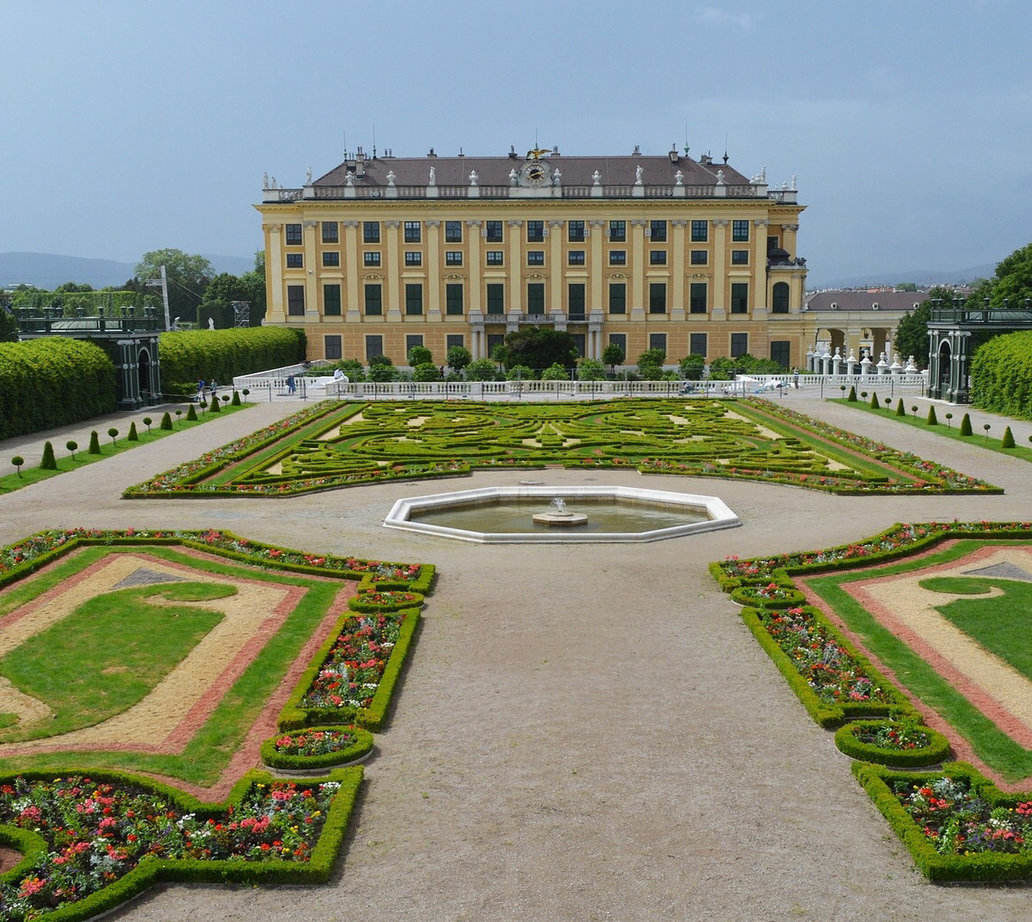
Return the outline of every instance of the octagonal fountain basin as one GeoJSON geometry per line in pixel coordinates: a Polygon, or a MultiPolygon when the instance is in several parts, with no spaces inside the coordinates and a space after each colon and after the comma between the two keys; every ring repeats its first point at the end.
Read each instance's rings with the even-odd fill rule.
{"type": "Polygon", "coordinates": [[[490,487],[399,499],[383,523],[387,527],[479,543],[594,543],[649,542],[741,525],[735,513],[718,497],[620,486],[562,486],[524,485],[490,487]]]}

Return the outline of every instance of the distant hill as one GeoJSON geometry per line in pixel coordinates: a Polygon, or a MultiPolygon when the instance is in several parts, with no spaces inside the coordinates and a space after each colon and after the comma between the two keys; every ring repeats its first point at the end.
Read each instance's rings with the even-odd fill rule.
{"type": "Polygon", "coordinates": [[[960,284],[994,276],[996,269],[996,263],[959,269],[939,270],[922,269],[918,270],[885,271],[879,270],[870,272],[861,276],[827,276],[817,273],[808,274],[807,281],[807,289],[846,288],[861,288],[889,286],[912,282],[922,287],[939,284],[960,284]]]}
{"type": "MultiPolygon", "coordinates": [[[[135,264],[104,259],[86,258],[34,252],[0,252],[0,288],[9,288],[23,283],[46,289],[52,289],[66,282],[88,283],[95,288],[119,286],[132,277],[135,264]]],[[[203,254],[212,264],[217,273],[227,272],[237,276],[255,268],[253,257],[242,257],[221,255],[203,254]]]]}

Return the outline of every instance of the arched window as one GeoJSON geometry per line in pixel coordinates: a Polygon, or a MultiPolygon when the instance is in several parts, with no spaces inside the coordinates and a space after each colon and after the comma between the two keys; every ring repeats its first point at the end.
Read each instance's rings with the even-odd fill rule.
{"type": "Polygon", "coordinates": [[[789,313],[789,285],[785,282],[778,282],[773,285],[772,294],[772,313],[789,313]]]}

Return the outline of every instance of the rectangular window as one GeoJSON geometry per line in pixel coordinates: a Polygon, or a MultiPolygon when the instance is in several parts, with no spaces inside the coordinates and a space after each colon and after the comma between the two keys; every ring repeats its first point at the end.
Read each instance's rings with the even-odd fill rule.
{"type": "Polygon", "coordinates": [[[366,283],[364,287],[365,314],[368,316],[378,316],[382,315],[382,288],[380,284],[376,283],[366,283]]]}
{"type": "Polygon", "coordinates": [[[461,221],[445,221],[445,241],[449,243],[462,243],[462,225],[461,221]]]}
{"type": "Polygon", "coordinates": [[[381,253],[374,251],[367,251],[363,253],[363,265],[369,267],[377,267],[381,265],[381,253]]]}
{"type": "Polygon", "coordinates": [[[527,263],[531,266],[540,266],[544,265],[544,251],[535,250],[527,251],[527,263]]]}
{"type": "Polygon", "coordinates": [[[405,314],[411,316],[421,315],[423,311],[423,287],[421,283],[405,283],[405,314]]]}
{"type": "Polygon", "coordinates": [[[609,239],[614,242],[622,242],[626,241],[626,222],[623,220],[611,220],[609,223],[609,239]]]}
{"type": "Polygon", "coordinates": [[[341,286],[338,284],[323,284],[323,313],[328,316],[332,315],[337,316],[341,316],[341,286]]]}
{"type": "Polygon", "coordinates": [[[486,287],[487,291],[487,313],[490,315],[501,315],[505,313],[504,298],[504,284],[500,283],[488,283],[486,287]]]}
{"type": "Polygon", "coordinates": [[[405,221],[403,225],[403,238],[405,243],[417,243],[421,242],[421,222],[417,221],[405,221]]]}
{"type": "Polygon", "coordinates": [[[666,312],[666,284],[661,282],[653,282],[649,284],[649,314],[661,314],[666,312]]]}
{"type": "Polygon", "coordinates": [[[748,265],[749,259],[749,251],[747,250],[736,249],[731,251],[731,265],[748,265]]]}
{"type": "Polygon", "coordinates": [[[748,283],[731,283],[731,313],[735,314],[748,312],[748,283]]]}
{"type": "Polygon", "coordinates": [[[420,251],[405,251],[404,256],[404,264],[408,267],[412,267],[421,266],[422,262],[421,259],[422,255],[420,251]]]}
{"type": "Polygon", "coordinates": [[[333,244],[339,242],[339,235],[338,222],[327,222],[321,222],[321,239],[323,244],[333,244]]]}
{"type": "Polygon", "coordinates": [[[285,243],[289,246],[302,244],[302,225],[299,223],[289,223],[285,225],[285,243]]]}
{"type": "Polygon", "coordinates": [[[749,221],[736,219],[732,221],[732,241],[739,242],[745,242],[749,240],[749,221]]]}
{"type": "Polygon", "coordinates": [[[609,264],[615,266],[622,266],[626,265],[626,250],[611,250],[609,253],[609,264]]]}
{"type": "Polygon", "coordinates": [[[305,310],[304,285],[287,285],[288,305],[288,316],[304,316],[305,310]]]}
{"type": "Polygon", "coordinates": [[[690,261],[691,265],[706,265],[708,261],[708,252],[705,250],[692,250],[690,256],[690,261]]]}
{"type": "Polygon", "coordinates": [[[489,333],[487,336],[487,348],[488,356],[492,356],[498,347],[504,346],[505,336],[504,334],[493,334],[489,333]]]}
{"type": "Polygon", "coordinates": [[[446,251],[445,256],[445,261],[447,266],[462,266],[463,256],[462,251],[446,251]]]}
{"type": "Polygon", "coordinates": [[[411,349],[423,346],[423,336],[420,334],[407,334],[405,338],[405,348],[406,362],[411,349]]]}
{"type": "Polygon", "coordinates": [[[367,363],[372,359],[383,355],[383,335],[365,335],[365,343],[366,359],[367,363]]]}
{"type": "Polygon", "coordinates": [[[706,242],[708,239],[708,221],[704,220],[691,220],[691,241],[696,242],[706,242]]]}
{"type": "Polygon", "coordinates": [[[446,334],[446,351],[457,347],[461,348],[464,347],[464,334],[446,334]]]}
{"type": "Polygon", "coordinates": [[[288,253],[286,256],[286,268],[303,268],[303,254],[299,253],[288,253]]]}
{"type": "Polygon", "coordinates": [[[626,334],[620,333],[609,333],[608,344],[611,346],[618,346],[626,359],[626,334]]]}
{"type": "Polygon", "coordinates": [[[689,339],[689,353],[692,355],[698,355],[705,358],[707,354],[707,333],[691,333],[689,339]]]}
{"type": "Polygon", "coordinates": [[[653,242],[665,242],[667,239],[667,222],[664,220],[650,220],[650,237],[653,242]]]}
{"type": "Polygon", "coordinates": [[[581,283],[570,283],[568,286],[568,314],[572,317],[585,315],[585,285],[581,283]]]}
{"type": "Polygon", "coordinates": [[[690,284],[690,313],[695,314],[703,314],[707,313],[707,282],[694,282],[690,284]]]}
{"type": "Polygon", "coordinates": [[[667,335],[664,333],[649,333],[649,349],[661,351],[665,358],[667,346],[667,335]]]}
{"type": "Polygon", "coordinates": [[[544,222],[539,220],[527,220],[527,238],[528,242],[543,242],[544,238],[544,222]]]}
{"type": "Polygon", "coordinates": [[[667,254],[665,250],[651,250],[649,256],[649,265],[666,265],[667,259],[667,254]]]}
{"type": "Polygon", "coordinates": [[[488,250],[486,253],[486,261],[487,265],[499,266],[504,264],[504,251],[498,250],[488,250]]]}
{"type": "Polygon", "coordinates": [[[586,334],[582,333],[575,333],[570,334],[574,349],[578,357],[584,357],[586,352],[586,334]]]}
{"type": "Polygon", "coordinates": [[[790,361],[790,341],[770,341],[770,357],[772,361],[776,362],[784,368],[788,369],[790,361]]]}
{"type": "Polygon", "coordinates": [[[527,290],[527,301],[528,313],[534,315],[544,315],[545,311],[545,287],[544,283],[536,282],[528,283],[527,290]]]}
{"type": "Polygon", "coordinates": [[[446,314],[451,315],[462,315],[463,311],[463,285],[460,283],[448,283],[446,286],[446,314]]]}
{"type": "Polygon", "coordinates": [[[581,250],[572,250],[568,252],[568,265],[573,266],[581,266],[585,265],[585,251],[581,250]]]}
{"type": "Polygon", "coordinates": [[[499,243],[503,241],[503,230],[502,221],[491,220],[485,222],[485,238],[488,243],[499,243]]]}
{"type": "Polygon", "coordinates": [[[340,253],[335,251],[326,251],[322,253],[322,263],[323,267],[339,267],[340,263],[340,253]]]}
{"type": "Polygon", "coordinates": [[[614,314],[626,314],[626,284],[622,282],[611,282],[609,285],[609,313],[614,314]]]}
{"type": "Polygon", "coordinates": [[[769,254],[775,249],[779,249],[779,237],[776,235],[767,235],[767,253],[769,254]]]}
{"type": "Polygon", "coordinates": [[[342,337],[339,335],[324,335],[324,358],[336,360],[342,358],[342,337]]]}
{"type": "Polygon", "coordinates": [[[378,221],[363,221],[363,243],[380,243],[380,225],[378,221]]]}
{"type": "Polygon", "coordinates": [[[585,239],[585,225],[583,220],[572,220],[567,222],[568,232],[568,242],[583,242],[585,239]]]}
{"type": "Polygon", "coordinates": [[[748,333],[732,333],[730,337],[730,353],[732,358],[742,356],[748,352],[748,333]]]}

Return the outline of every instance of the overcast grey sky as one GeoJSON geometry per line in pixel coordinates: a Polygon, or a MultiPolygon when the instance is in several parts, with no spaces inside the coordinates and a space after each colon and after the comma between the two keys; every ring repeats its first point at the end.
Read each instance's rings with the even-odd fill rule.
{"type": "Polygon", "coordinates": [[[800,254],[808,257],[812,280],[912,268],[951,268],[996,262],[1032,238],[1032,68],[1029,64],[1032,6],[1022,0],[870,1],[866,3],[762,2],[486,2],[271,3],[261,0],[55,2],[8,0],[0,6],[4,50],[0,106],[0,251],[38,251],[132,261],[156,247],[248,256],[262,243],[256,211],[263,170],[287,186],[301,186],[307,166],[318,176],[340,162],[344,145],[390,147],[396,156],[421,156],[432,146],[441,154],[499,155],[540,142],[568,154],[660,153],[687,140],[692,156],[729,151],[731,164],[749,176],[765,166],[772,186],[797,174],[802,203],[800,254]]]}

